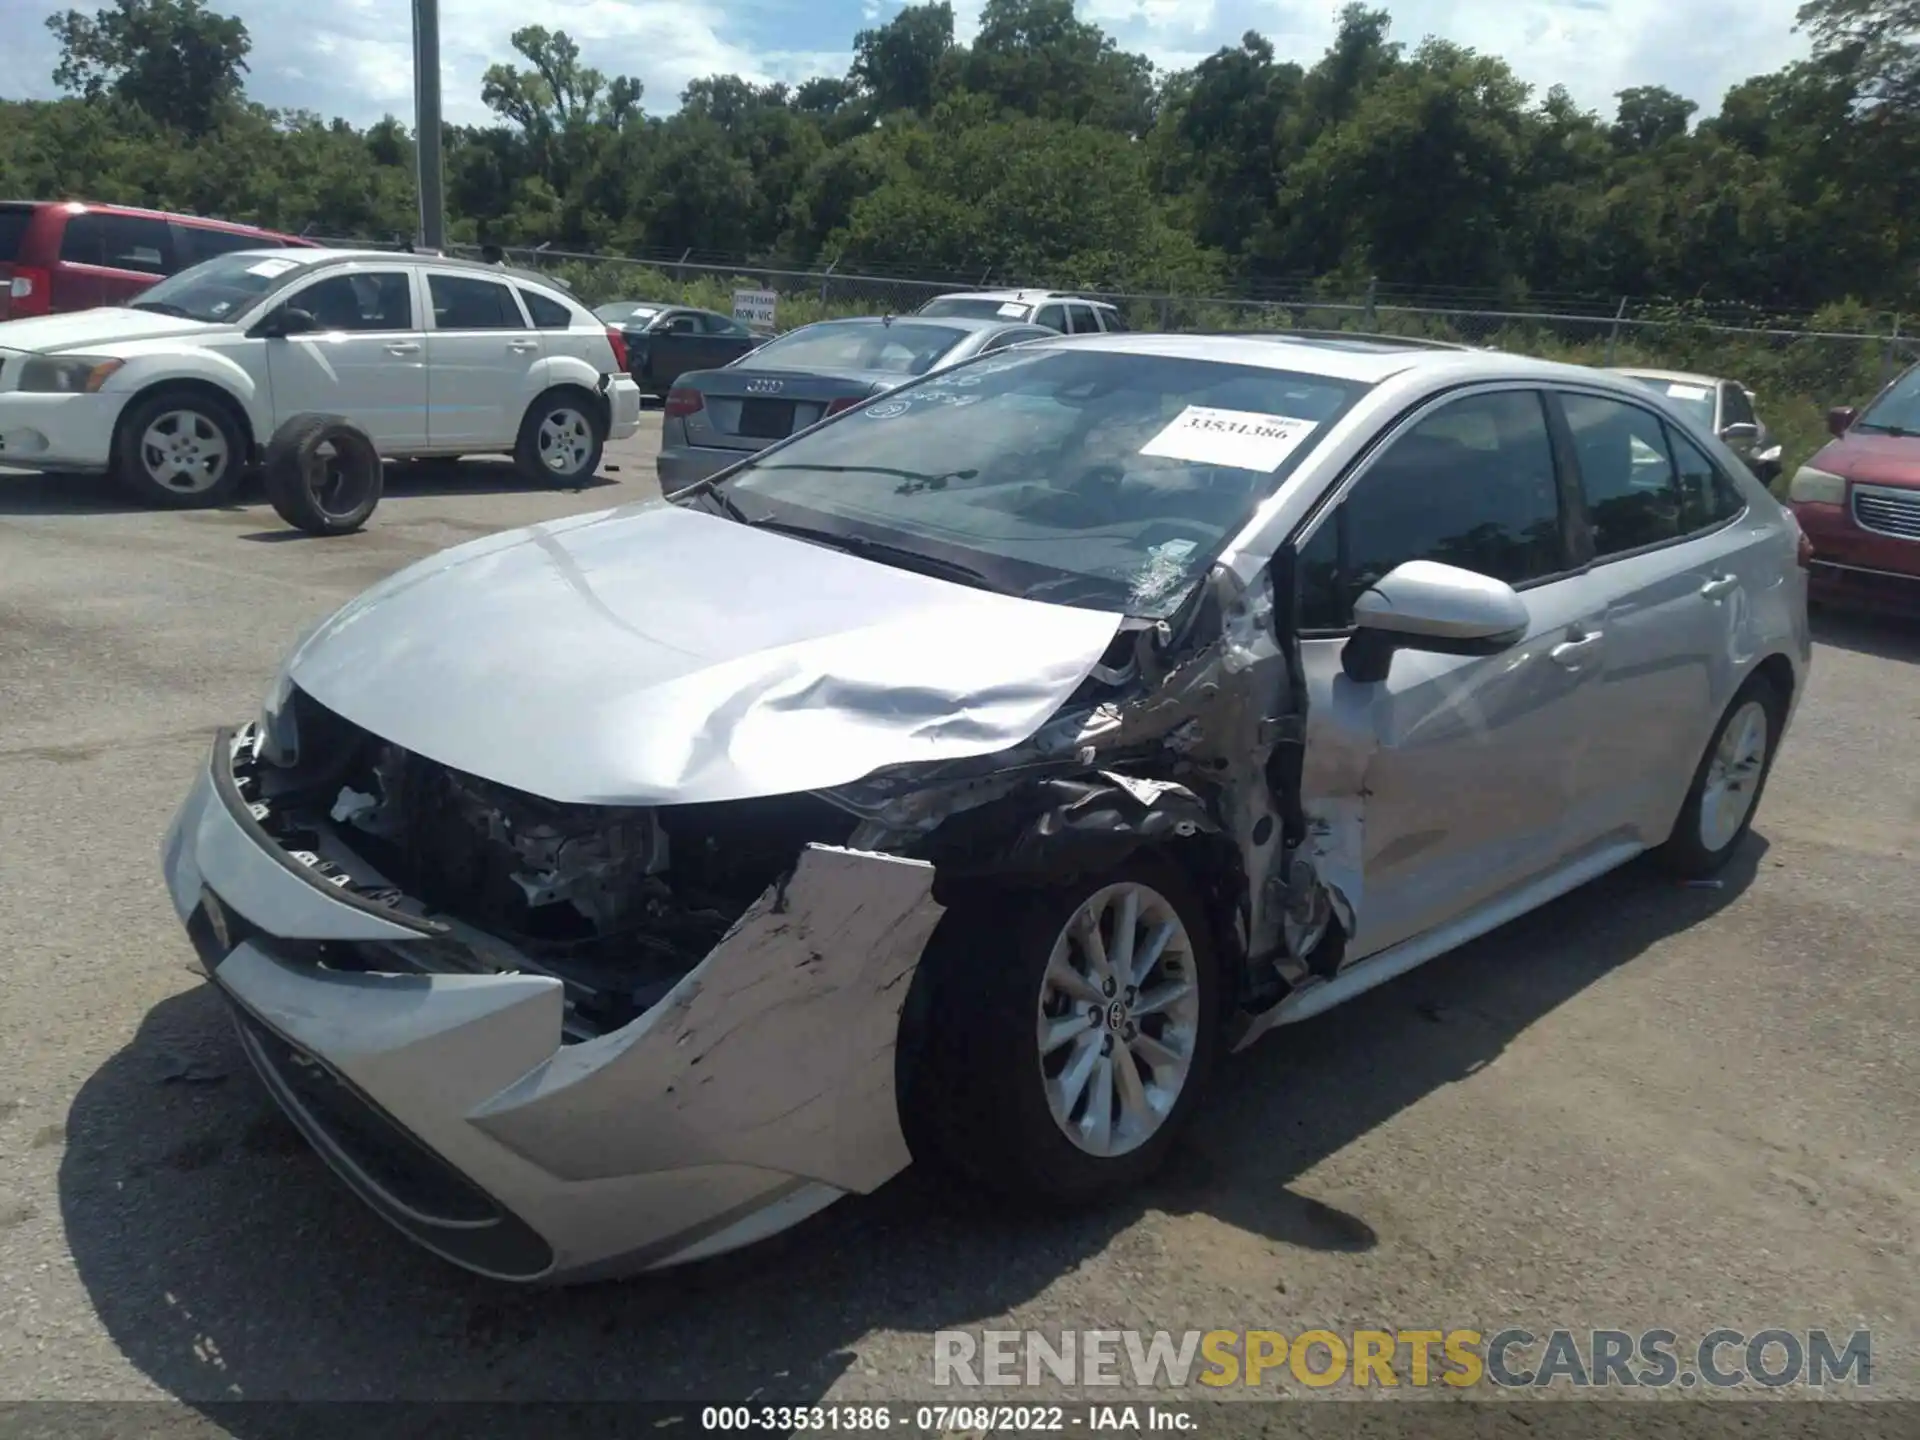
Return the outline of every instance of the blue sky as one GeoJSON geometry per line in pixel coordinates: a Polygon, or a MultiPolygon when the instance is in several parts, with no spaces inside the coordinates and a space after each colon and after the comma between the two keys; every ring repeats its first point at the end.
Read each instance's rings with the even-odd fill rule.
{"type": "MultiPolygon", "coordinates": [[[[532,20],[566,30],[581,44],[585,60],[607,72],[641,76],[648,110],[672,109],[686,81],[715,72],[794,81],[816,74],[844,74],[854,33],[895,13],[900,0],[582,0],[550,11],[518,0],[441,0],[444,103],[449,120],[484,121],[478,85],[488,63],[511,58],[508,35],[532,20]]],[[[1412,43],[1431,33],[1504,57],[1537,90],[1564,83],[1582,103],[1611,114],[1613,93],[1631,84],[1662,83],[1714,110],[1728,85],[1804,54],[1804,40],[1791,32],[1798,0],[1377,0],[1393,13],[1395,38],[1412,43]]],[[[243,17],[255,41],[249,90],[266,104],[307,108],[365,123],[391,111],[407,118],[411,112],[410,4],[400,0],[212,0],[213,8],[243,17]]],[[[1339,0],[1079,0],[1079,13],[1164,67],[1184,67],[1252,28],[1268,36],[1282,57],[1310,64],[1323,51],[1332,31],[1339,0]]],[[[38,19],[50,0],[0,0],[0,31],[10,38],[0,58],[0,97],[51,97],[54,46],[38,19]]],[[[980,0],[955,0],[963,39],[974,30],[980,0]]]]}

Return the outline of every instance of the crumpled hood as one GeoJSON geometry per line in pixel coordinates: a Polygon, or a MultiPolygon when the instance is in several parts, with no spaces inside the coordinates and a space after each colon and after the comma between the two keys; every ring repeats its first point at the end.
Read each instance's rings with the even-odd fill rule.
{"type": "Polygon", "coordinates": [[[336,613],[293,652],[284,676],[327,707],[377,735],[448,766],[560,802],[622,804],[708,802],[837,787],[889,765],[988,754],[1030,738],[1084,679],[1118,631],[1121,615],[1015,599],[905,571],[657,501],[491,536],[433,556],[394,575],[336,613]]]}
{"type": "Polygon", "coordinates": [[[69,313],[0,322],[0,348],[39,353],[70,351],[110,351],[116,344],[157,339],[175,335],[205,335],[211,326],[173,316],[124,308],[104,307],[69,313]]]}

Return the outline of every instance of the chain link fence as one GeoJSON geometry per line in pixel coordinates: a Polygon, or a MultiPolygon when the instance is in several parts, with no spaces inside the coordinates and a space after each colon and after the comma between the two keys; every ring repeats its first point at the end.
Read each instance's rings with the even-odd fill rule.
{"type": "MultiPolygon", "coordinates": [[[[1325,280],[1271,284],[1263,295],[1180,295],[1073,289],[1072,293],[1113,303],[1136,331],[1310,331],[1384,335],[1480,347],[1581,364],[1661,368],[1735,380],[1754,392],[1760,417],[1785,442],[1788,471],[1825,441],[1827,408],[1863,403],[1920,355],[1920,338],[1896,316],[1852,311],[1810,316],[1768,316],[1738,307],[1595,301],[1592,297],[1546,297],[1523,306],[1471,291],[1422,292],[1365,284],[1359,293],[1325,280]]],[[[951,291],[1039,286],[1023,277],[993,273],[937,279],[865,265],[859,272],[771,265],[687,251],[628,259],[542,247],[504,250],[507,264],[548,273],[589,305],[625,299],[667,301],[731,313],[736,289],[762,289],[777,295],[776,330],[841,316],[910,313],[932,298],[951,291]]],[[[484,259],[481,246],[453,245],[449,253],[484,259]]]]}

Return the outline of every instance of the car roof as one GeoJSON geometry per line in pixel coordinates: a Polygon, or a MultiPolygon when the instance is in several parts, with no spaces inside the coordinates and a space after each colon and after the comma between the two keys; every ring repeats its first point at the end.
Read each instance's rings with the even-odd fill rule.
{"type": "Polygon", "coordinates": [[[943,293],[927,301],[951,299],[990,301],[1004,303],[1015,302],[1027,304],[1038,304],[1046,301],[1059,300],[1115,308],[1111,303],[1066,292],[1032,289],[1002,289],[943,293]]]}
{"type": "Polygon", "coordinates": [[[1468,383],[1476,379],[1512,379],[1591,384],[1595,379],[1625,394],[1634,388],[1628,380],[1601,370],[1497,351],[1397,346],[1360,336],[1338,340],[1314,337],[1296,338],[1277,332],[1258,335],[1115,333],[1060,336],[1035,348],[1070,347],[1117,353],[1212,361],[1353,381],[1370,385],[1401,375],[1422,371],[1448,383],[1468,383]]]}
{"type": "Polygon", "coordinates": [[[485,261],[458,257],[368,248],[356,249],[327,247],[292,250],[269,248],[238,250],[219,257],[276,258],[307,268],[351,262],[409,266],[431,266],[437,268],[471,271],[478,276],[507,277],[540,285],[580,303],[561,283],[543,274],[485,261]]]}
{"type": "Polygon", "coordinates": [[[220,229],[229,232],[262,234],[290,240],[299,240],[301,249],[316,248],[313,242],[261,225],[180,211],[168,211],[128,205],[67,200],[54,201],[46,200],[14,199],[0,201],[0,209],[59,209],[71,215],[90,213],[147,218],[220,229]]]}
{"type": "Polygon", "coordinates": [[[1730,383],[1721,378],[1697,373],[1646,367],[1618,366],[1609,368],[1613,373],[1634,377],[1660,380],[1711,387],[1723,383],[1730,383]]]}
{"type": "Polygon", "coordinates": [[[1026,322],[1014,320],[1009,317],[933,316],[911,313],[902,315],[837,317],[815,321],[811,325],[828,325],[886,326],[907,325],[947,328],[965,332],[974,332],[1007,328],[1046,328],[1029,326],[1026,322]]]}

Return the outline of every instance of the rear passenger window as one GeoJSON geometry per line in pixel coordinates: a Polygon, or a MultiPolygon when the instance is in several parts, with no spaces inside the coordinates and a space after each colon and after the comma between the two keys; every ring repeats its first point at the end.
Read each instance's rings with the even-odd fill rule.
{"type": "Polygon", "coordinates": [[[1351,626],[1353,600],[1397,566],[1415,559],[1438,561],[1519,585],[1567,570],[1554,457],[1541,396],[1530,390],[1470,396],[1448,404],[1390,443],[1301,550],[1302,629],[1335,630],[1351,626]]]}
{"type": "Polygon", "coordinates": [[[1560,398],[1573,439],[1596,558],[1602,558],[1677,539],[1683,533],[1679,489],[1665,439],[1666,427],[1654,413],[1613,399],[1581,394],[1565,394],[1560,398]]]}
{"type": "Polygon", "coordinates": [[[526,327],[510,288],[504,283],[467,277],[433,274],[428,277],[436,328],[440,330],[520,330],[526,327]]]}
{"type": "Polygon", "coordinates": [[[552,299],[533,290],[522,288],[519,293],[535,328],[563,330],[571,327],[573,317],[567,307],[552,299]]]}
{"type": "Polygon", "coordinates": [[[172,232],[164,219],[87,212],[69,216],[61,238],[60,261],[158,275],[170,274],[175,269],[172,232]]]}
{"type": "Polygon", "coordinates": [[[1743,511],[1747,503],[1734,483],[1695,445],[1678,431],[1668,428],[1679,481],[1682,533],[1690,534],[1714,528],[1732,519],[1743,511]]]}
{"type": "Polygon", "coordinates": [[[1098,333],[1099,326],[1091,306],[1083,304],[1072,304],[1066,307],[1072,334],[1098,333]]]}
{"type": "Polygon", "coordinates": [[[217,256],[240,251],[284,248],[278,241],[263,236],[176,224],[176,232],[181,243],[180,268],[217,256]]]}

